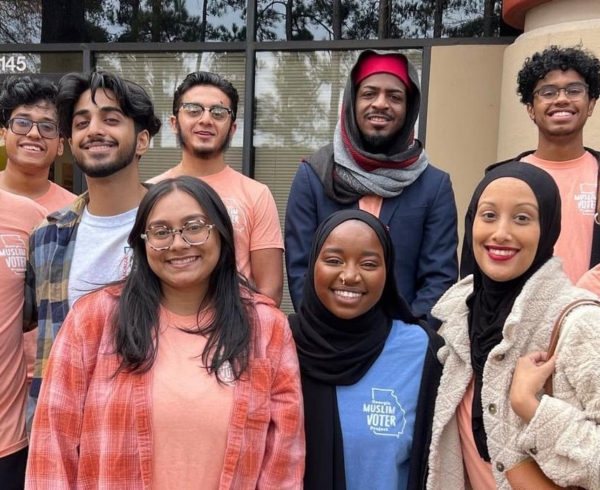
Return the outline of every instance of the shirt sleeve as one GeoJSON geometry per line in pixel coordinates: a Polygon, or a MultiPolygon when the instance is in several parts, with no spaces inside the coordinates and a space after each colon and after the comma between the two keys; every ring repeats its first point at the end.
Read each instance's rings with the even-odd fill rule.
{"type": "Polygon", "coordinates": [[[307,272],[308,262],[312,241],[318,225],[316,198],[312,194],[307,171],[306,164],[301,163],[292,182],[286,209],[285,224],[285,245],[286,249],[285,256],[288,284],[291,300],[297,312],[302,299],[303,286],[307,272]]]}
{"type": "Polygon", "coordinates": [[[26,478],[26,488],[31,489],[50,490],[55,489],[76,488],[80,437],[84,404],[88,383],[82,346],[83,341],[77,333],[77,314],[73,310],[68,314],[53,346],[39,398],[33,424],[26,478]]]}
{"type": "Polygon", "coordinates": [[[429,316],[432,308],[449,287],[457,281],[458,273],[457,248],[458,244],[457,227],[457,213],[454,195],[449,176],[445,174],[439,187],[424,227],[419,265],[417,273],[417,282],[419,286],[416,292],[416,297],[411,306],[417,314],[425,314],[429,316]]]}
{"type": "Polygon", "coordinates": [[[596,306],[582,306],[573,311],[565,321],[574,323],[568,328],[568,335],[558,352],[555,379],[555,397],[543,396],[534,416],[519,436],[517,443],[520,449],[533,457],[547,476],[561,486],[579,486],[591,490],[600,490],[600,396],[600,337],[597,332],[600,321],[600,309],[596,306]],[[561,399],[560,387],[566,385],[572,387],[575,396],[561,393],[568,401],[561,399]],[[560,375],[561,383],[557,382],[560,375]]]}
{"type": "Polygon", "coordinates": [[[275,372],[271,390],[271,399],[270,403],[271,421],[267,434],[264,459],[257,485],[258,490],[301,490],[304,473],[305,448],[303,400],[301,390],[299,366],[296,349],[287,320],[282,314],[281,317],[285,325],[278,325],[277,328],[283,328],[283,340],[279,359],[275,361],[275,372]]]}
{"type": "Polygon", "coordinates": [[[277,207],[274,198],[266,185],[258,197],[254,204],[254,220],[251,238],[250,239],[250,251],[253,251],[274,248],[283,249],[283,240],[277,207]]]}

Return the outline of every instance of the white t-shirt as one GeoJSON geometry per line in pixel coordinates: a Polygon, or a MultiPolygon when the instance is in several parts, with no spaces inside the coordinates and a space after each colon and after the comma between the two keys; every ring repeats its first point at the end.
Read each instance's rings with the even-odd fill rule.
{"type": "Polygon", "coordinates": [[[74,254],[69,275],[68,292],[69,309],[73,307],[75,301],[85,294],[114,281],[125,278],[130,271],[132,256],[131,250],[127,243],[127,239],[134,223],[137,212],[137,207],[117,216],[94,216],[89,213],[86,205],[77,231],[74,254]]]}

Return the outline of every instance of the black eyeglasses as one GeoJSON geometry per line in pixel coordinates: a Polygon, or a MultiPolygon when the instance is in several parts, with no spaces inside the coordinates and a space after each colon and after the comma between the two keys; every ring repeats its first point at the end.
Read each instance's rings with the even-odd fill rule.
{"type": "Polygon", "coordinates": [[[550,102],[556,100],[559,96],[560,92],[564,91],[566,98],[572,101],[577,101],[583,99],[588,90],[588,85],[579,82],[575,82],[563,87],[559,87],[552,85],[545,85],[534,91],[533,94],[538,96],[546,101],[550,102]]]}
{"type": "Polygon", "coordinates": [[[204,112],[208,110],[212,119],[218,122],[224,122],[233,114],[232,110],[223,106],[213,106],[209,108],[206,108],[199,104],[191,102],[183,102],[179,109],[186,113],[185,114],[191,118],[199,118],[203,116],[204,112]]]}
{"type": "Polygon", "coordinates": [[[12,132],[19,135],[26,135],[30,132],[34,125],[36,126],[41,137],[48,139],[54,139],[58,137],[58,125],[53,122],[49,122],[45,121],[41,122],[35,122],[29,119],[20,117],[16,117],[8,120],[8,125],[12,132]]]}
{"type": "Polygon", "coordinates": [[[157,251],[161,251],[168,250],[174,242],[175,234],[179,233],[185,242],[191,246],[204,244],[210,236],[210,231],[216,225],[212,224],[207,224],[199,220],[194,220],[185,223],[181,229],[170,229],[164,225],[155,225],[151,227],[140,237],[145,240],[151,248],[157,251]]]}

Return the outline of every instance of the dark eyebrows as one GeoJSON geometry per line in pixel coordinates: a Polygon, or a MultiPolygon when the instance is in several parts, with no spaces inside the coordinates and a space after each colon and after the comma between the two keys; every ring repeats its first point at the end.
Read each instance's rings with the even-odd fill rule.
{"type": "MultiPolygon", "coordinates": [[[[122,110],[122,109],[116,106],[103,106],[99,108],[100,112],[105,113],[113,112],[117,112],[124,116],[126,116],[125,115],[122,110]]],[[[81,110],[74,112],[73,117],[86,115],[90,113],[89,109],[81,109],[81,110]]]]}
{"type": "MultiPolygon", "coordinates": [[[[401,87],[397,87],[399,88],[384,88],[383,90],[387,93],[398,93],[405,94],[406,90],[401,87]]],[[[369,84],[361,86],[359,91],[362,91],[367,89],[369,90],[373,90],[378,91],[382,89],[380,86],[374,85],[367,85],[369,84]]]]}
{"type": "MultiPolygon", "coordinates": [[[[20,111],[13,116],[11,117],[16,118],[24,118],[31,119],[32,115],[31,112],[24,111],[20,111]]],[[[57,123],[57,122],[56,118],[53,118],[45,116],[41,118],[40,117],[39,121],[46,122],[50,122],[57,123]]]]}
{"type": "MultiPolygon", "coordinates": [[[[344,249],[336,247],[329,247],[327,248],[322,250],[322,252],[327,253],[336,254],[340,254],[340,255],[344,253],[344,249]]],[[[367,250],[363,250],[365,251],[361,252],[361,257],[370,257],[381,258],[381,256],[377,251],[367,250]]]]}
{"type": "MultiPolygon", "coordinates": [[[[206,216],[200,213],[196,213],[185,216],[182,220],[184,224],[191,221],[203,221],[204,223],[208,223],[208,220],[206,216]]],[[[168,226],[169,221],[164,219],[155,220],[147,224],[148,227],[153,226],[168,226]]]]}

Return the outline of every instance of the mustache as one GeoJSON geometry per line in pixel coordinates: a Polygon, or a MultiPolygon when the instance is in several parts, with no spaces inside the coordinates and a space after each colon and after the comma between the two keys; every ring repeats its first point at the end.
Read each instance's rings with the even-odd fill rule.
{"type": "Polygon", "coordinates": [[[387,120],[391,120],[393,119],[391,115],[390,115],[388,111],[374,110],[372,110],[366,114],[365,117],[377,116],[386,118],[387,120]]]}
{"type": "Polygon", "coordinates": [[[96,143],[117,144],[117,142],[111,139],[103,138],[105,137],[90,137],[79,145],[80,148],[82,148],[89,144],[96,143]]]}

